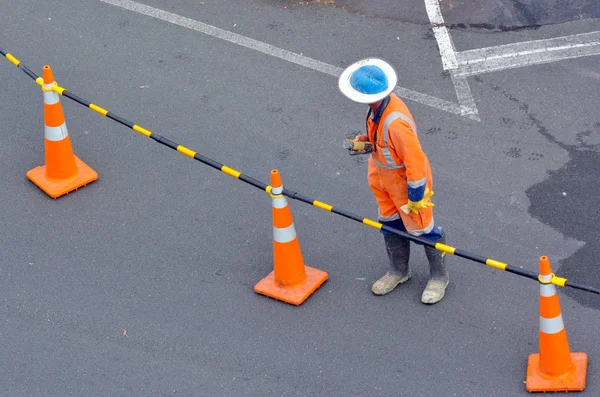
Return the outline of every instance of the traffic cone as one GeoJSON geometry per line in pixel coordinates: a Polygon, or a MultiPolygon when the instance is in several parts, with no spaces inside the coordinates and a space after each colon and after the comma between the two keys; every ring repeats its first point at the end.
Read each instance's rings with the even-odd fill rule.
{"type": "Polygon", "coordinates": [[[558,392],[581,391],[585,390],[588,359],[587,354],[582,352],[571,353],[563,321],[557,292],[554,284],[550,283],[553,276],[548,257],[542,256],[540,260],[540,326],[539,353],[529,355],[526,384],[526,390],[530,392],[558,392]]]}
{"type": "Polygon", "coordinates": [[[286,199],[282,194],[283,188],[280,175],[278,170],[271,170],[271,186],[274,244],[274,271],[255,285],[254,290],[260,294],[295,305],[300,305],[322,284],[327,280],[328,276],[326,272],[306,266],[304,264],[290,209],[286,199]]]}
{"type": "MultiPolygon", "coordinates": [[[[58,93],[54,91],[44,91],[44,111],[45,137],[44,141],[45,151],[45,165],[37,167],[27,172],[25,176],[52,198],[57,198],[92,182],[98,179],[98,174],[91,168],[74,155],[58,93]]],[[[46,64],[43,68],[43,83],[45,88],[50,89],[55,83],[51,67],[46,64]]]]}

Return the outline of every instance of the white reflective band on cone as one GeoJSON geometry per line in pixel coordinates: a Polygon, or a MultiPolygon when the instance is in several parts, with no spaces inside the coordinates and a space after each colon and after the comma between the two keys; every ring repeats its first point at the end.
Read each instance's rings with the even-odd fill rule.
{"type": "Polygon", "coordinates": [[[564,329],[564,323],[562,318],[562,314],[554,318],[548,319],[540,316],[540,331],[546,334],[556,334],[564,329]]]}
{"type": "Polygon", "coordinates": [[[50,141],[59,141],[65,139],[68,135],[67,125],[64,122],[61,126],[57,127],[53,127],[45,126],[45,138],[50,141]]]}
{"type": "MultiPolygon", "coordinates": [[[[59,94],[53,91],[44,91],[43,96],[44,94],[44,103],[50,105],[55,104],[59,102],[59,94]]],[[[44,84],[44,87],[48,89],[52,87],[52,84],[48,85],[49,84],[44,84]]]]}
{"type": "Polygon", "coordinates": [[[290,227],[282,228],[273,227],[274,241],[280,243],[287,243],[293,241],[296,237],[296,232],[293,223],[290,227]]]}
{"type": "MultiPolygon", "coordinates": [[[[540,295],[543,297],[550,297],[555,295],[556,293],[556,289],[554,285],[555,284],[541,284],[540,287],[540,295]]],[[[542,277],[540,278],[544,281],[550,281],[551,280],[546,280],[542,277]]],[[[551,275],[549,278],[551,279],[551,275]]]]}
{"type": "Polygon", "coordinates": [[[272,204],[273,208],[281,209],[286,207],[288,203],[285,197],[279,197],[277,198],[273,198],[272,200],[272,204]]]}

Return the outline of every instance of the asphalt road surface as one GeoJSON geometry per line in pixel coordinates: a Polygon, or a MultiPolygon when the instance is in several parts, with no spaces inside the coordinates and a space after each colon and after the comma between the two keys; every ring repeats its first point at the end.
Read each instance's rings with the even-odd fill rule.
{"type": "MultiPolygon", "coordinates": [[[[50,199],[25,178],[26,171],[44,163],[42,94],[37,84],[6,60],[0,57],[0,218],[3,222],[0,237],[0,396],[11,396],[525,396],[527,356],[538,351],[539,285],[533,281],[456,257],[447,257],[451,282],[445,300],[431,307],[419,303],[428,276],[424,250],[413,246],[413,279],[387,296],[374,297],[369,286],[386,271],[386,255],[379,231],[290,199],[305,264],[329,272],[329,280],[298,308],[254,293],[253,286],[273,269],[271,203],[269,195],[152,141],[65,98],[61,97],[75,154],[99,173],[99,180],[58,200],[50,199]]],[[[349,157],[340,143],[363,128],[365,107],[349,102],[338,92],[336,75],[345,66],[367,56],[380,56],[394,65],[399,75],[399,88],[413,114],[434,172],[436,222],[447,230],[450,245],[536,272],[541,254],[549,256],[556,275],[600,288],[597,170],[600,166],[600,119],[597,108],[600,85],[596,35],[600,31],[599,8],[590,0],[563,2],[516,2],[416,1],[296,1],[78,0],[12,2],[0,0],[0,45],[39,75],[44,64],[51,64],[58,83],[71,92],[148,129],[268,184],[271,168],[280,170],[285,187],[354,213],[376,220],[376,207],[366,181],[366,157],[349,157]]],[[[590,358],[585,395],[600,395],[599,296],[560,288],[561,306],[572,351],[585,351],[590,358]]]]}
{"type": "MultiPolygon", "coordinates": [[[[542,26],[600,17],[600,7],[595,0],[484,0],[477,1],[470,0],[440,0],[440,6],[443,10],[446,25],[456,29],[485,30],[512,30],[537,28],[542,26]]],[[[260,0],[267,4],[291,7],[296,7],[312,3],[325,4],[339,8],[352,14],[415,24],[429,24],[430,22],[422,0],[405,0],[401,1],[387,0],[308,0],[304,1],[290,0],[260,0]]]]}

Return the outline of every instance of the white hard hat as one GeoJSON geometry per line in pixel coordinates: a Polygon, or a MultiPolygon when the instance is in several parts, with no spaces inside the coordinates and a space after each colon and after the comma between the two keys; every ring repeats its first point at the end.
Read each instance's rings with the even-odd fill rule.
{"type": "Polygon", "coordinates": [[[351,65],[344,70],[341,75],[338,82],[340,91],[347,97],[355,102],[369,104],[375,103],[387,97],[394,89],[397,83],[397,77],[396,73],[390,64],[380,59],[374,58],[368,58],[359,61],[351,65]]]}

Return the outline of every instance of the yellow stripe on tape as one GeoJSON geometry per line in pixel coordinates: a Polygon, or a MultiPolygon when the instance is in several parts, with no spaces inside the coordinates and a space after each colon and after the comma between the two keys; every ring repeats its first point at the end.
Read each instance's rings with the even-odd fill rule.
{"type": "Polygon", "coordinates": [[[242,173],[238,171],[227,166],[223,166],[221,169],[221,171],[228,175],[233,176],[231,177],[239,178],[239,177],[241,174],[242,173]]]}
{"type": "Polygon", "coordinates": [[[456,248],[440,243],[436,243],[435,248],[436,249],[445,253],[448,253],[454,255],[456,248]]]}
{"type": "Polygon", "coordinates": [[[317,200],[316,200],[314,201],[313,202],[313,206],[331,212],[333,206],[330,205],[323,202],[321,202],[317,200]]]}
{"type": "Polygon", "coordinates": [[[565,287],[567,280],[568,279],[560,277],[554,276],[553,276],[551,280],[551,283],[563,287],[565,287]]]}
{"type": "Polygon", "coordinates": [[[152,132],[136,124],[136,125],[133,126],[133,130],[142,134],[146,136],[146,137],[150,137],[152,134],[152,132]]]}
{"type": "Polygon", "coordinates": [[[12,55],[9,53],[7,53],[5,57],[12,63],[13,63],[14,66],[18,66],[20,63],[20,61],[12,55]]]}
{"type": "Polygon", "coordinates": [[[487,259],[486,261],[486,265],[496,268],[496,269],[505,270],[508,265],[505,263],[500,262],[492,259],[487,259]]]}
{"type": "Polygon", "coordinates": [[[89,106],[90,109],[95,111],[105,116],[107,115],[108,111],[108,110],[102,108],[92,103],[89,106]]]}
{"type": "Polygon", "coordinates": [[[194,158],[196,152],[193,151],[181,145],[177,147],[177,151],[189,157],[194,158]]]}
{"type": "Polygon", "coordinates": [[[383,225],[380,223],[366,218],[361,222],[369,226],[373,227],[377,229],[381,229],[383,225]]]}

